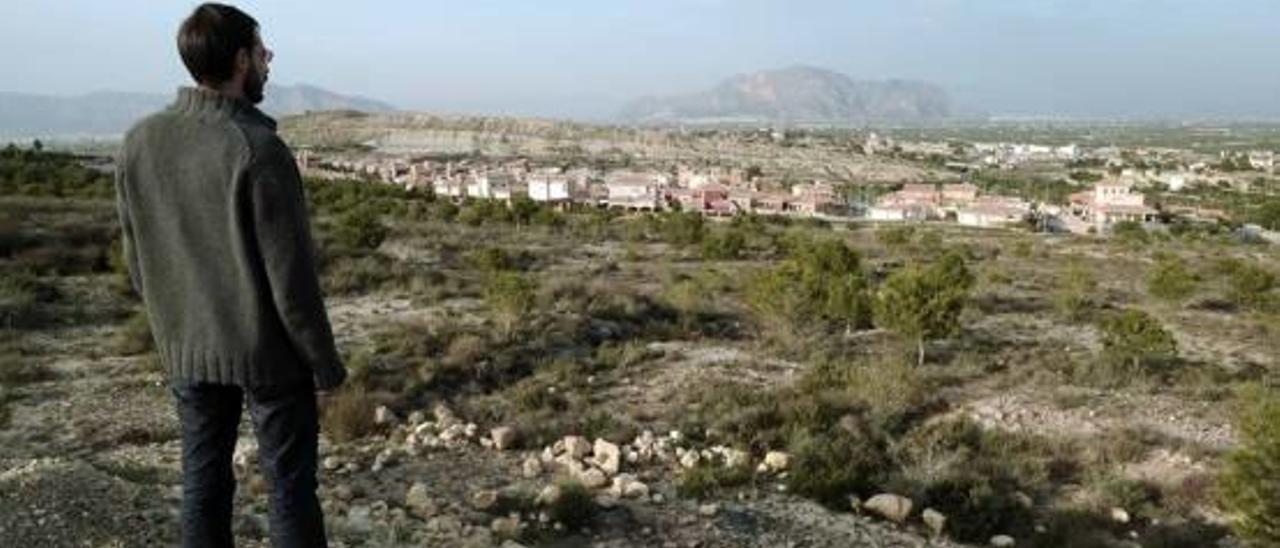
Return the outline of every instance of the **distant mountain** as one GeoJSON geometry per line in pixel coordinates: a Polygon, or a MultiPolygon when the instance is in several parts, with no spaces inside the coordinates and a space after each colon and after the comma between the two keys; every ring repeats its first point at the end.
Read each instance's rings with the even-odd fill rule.
{"type": "MultiPolygon", "coordinates": [[[[122,92],[98,92],[77,96],[55,96],[0,92],[0,137],[25,137],[96,136],[121,134],[140,118],[163,108],[172,102],[173,94],[130,93],[122,92]]],[[[367,98],[341,95],[317,87],[304,85],[280,86],[269,85],[262,108],[275,117],[320,110],[355,110],[369,112],[387,112],[395,110],[391,105],[367,98]]]]}
{"type": "Polygon", "coordinates": [[[804,123],[918,122],[941,120],[952,116],[952,106],[947,93],[934,84],[906,80],[858,81],[838,72],[807,66],[795,66],[786,68],[735,76],[726,80],[710,91],[667,97],[645,97],[628,106],[621,114],[625,120],[643,123],[682,122],[754,122],[758,121],[804,123]]]}

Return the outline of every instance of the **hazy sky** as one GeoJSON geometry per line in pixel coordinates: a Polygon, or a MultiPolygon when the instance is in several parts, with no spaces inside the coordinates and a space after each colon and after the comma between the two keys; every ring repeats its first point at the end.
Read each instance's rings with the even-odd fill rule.
{"type": "MultiPolygon", "coordinates": [[[[288,84],[301,82],[389,101],[404,109],[588,116],[608,114],[634,96],[701,90],[732,74],[803,63],[830,68],[858,78],[913,78],[939,83],[960,103],[998,114],[1155,115],[1280,115],[1280,1],[1274,0],[562,0],[380,1],[266,0],[237,3],[261,22],[264,38],[276,52],[272,81],[288,84]]],[[[174,47],[175,28],[196,2],[147,0],[3,0],[0,34],[0,90],[73,95],[94,90],[167,91],[187,81],[174,47]]]]}

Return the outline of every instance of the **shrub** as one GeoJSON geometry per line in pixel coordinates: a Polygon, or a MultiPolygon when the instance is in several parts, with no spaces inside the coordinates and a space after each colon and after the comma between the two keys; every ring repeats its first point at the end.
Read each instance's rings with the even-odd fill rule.
{"type": "Polygon", "coordinates": [[[908,226],[882,226],[876,230],[877,239],[885,246],[901,246],[910,243],[914,235],[915,231],[914,227],[908,226]]]}
{"type": "Polygon", "coordinates": [[[660,230],[664,241],[676,245],[696,245],[702,242],[706,231],[704,218],[699,213],[669,212],[661,216],[660,230]]]}
{"type": "Polygon", "coordinates": [[[149,352],[154,349],[154,340],[152,336],[149,318],[145,309],[134,314],[121,328],[116,337],[116,349],[121,355],[132,356],[149,352]]]}
{"type": "Polygon", "coordinates": [[[804,334],[809,328],[827,329],[838,326],[848,330],[863,328],[870,324],[871,308],[867,278],[861,267],[860,255],[845,244],[836,240],[821,240],[810,244],[794,247],[790,258],[777,267],[760,273],[749,282],[746,296],[748,304],[760,319],[777,334],[804,334]]]}
{"type": "Polygon", "coordinates": [[[388,234],[389,230],[382,222],[377,210],[369,206],[360,206],[353,211],[341,217],[335,235],[339,243],[348,248],[373,250],[380,246],[388,234]]]}
{"type": "Polygon", "coordinates": [[[344,442],[356,440],[372,434],[376,429],[374,418],[375,402],[364,387],[352,384],[347,384],[323,401],[322,418],[325,429],[336,442],[344,442]]]}
{"type": "Polygon", "coordinates": [[[1149,242],[1149,236],[1147,232],[1140,223],[1132,221],[1122,221],[1114,224],[1111,228],[1111,235],[1117,241],[1124,244],[1140,244],[1149,242]]]}
{"type": "Polygon", "coordinates": [[[497,315],[505,333],[509,334],[513,332],[515,325],[527,315],[532,309],[536,299],[537,285],[531,278],[512,272],[497,272],[489,276],[485,286],[484,295],[485,300],[497,315]]]}
{"type": "Polygon", "coordinates": [[[1070,263],[1058,281],[1058,287],[1054,297],[1054,304],[1060,314],[1067,320],[1073,322],[1080,322],[1087,318],[1089,310],[1092,306],[1092,298],[1097,289],[1097,282],[1091,271],[1077,260],[1070,263]]]}
{"type": "Polygon", "coordinates": [[[752,482],[754,478],[753,470],[747,465],[731,467],[713,463],[704,463],[681,472],[678,477],[676,486],[679,497],[701,499],[713,495],[719,490],[741,486],[752,482]]]}
{"type": "Polygon", "coordinates": [[[1165,364],[1176,358],[1177,348],[1175,340],[1156,319],[1143,311],[1131,309],[1104,317],[1099,326],[1101,331],[1103,347],[1103,359],[1115,365],[1126,367],[1130,376],[1142,373],[1153,367],[1165,364]]]}
{"type": "Polygon", "coordinates": [[[746,246],[746,237],[738,230],[731,229],[723,231],[714,232],[703,240],[701,248],[703,258],[707,260],[735,260],[740,258],[746,246]]]}
{"type": "Polygon", "coordinates": [[[888,456],[887,442],[879,433],[860,423],[852,432],[840,426],[816,435],[800,435],[789,447],[793,457],[787,481],[790,492],[811,498],[831,508],[848,508],[850,495],[868,496],[875,493],[884,482],[886,475],[894,468],[888,456]]]}
{"type": "Polygon", "coordinates": [[[975,282],[962,257],[953,251],[925,269],[915,264],[893,273],[880,288],[875,303],[875,316],[878,324],[917,344],[917,365],[923,365],[925,358],[925,341],[957,335],[960,329],[959,318],[969,298],[969,292],[975,282]]]}
{"type": "Polygon", "coordinates": [[[1238,263],[1228,273],[1229,280],[1228,298],[1237,305],[1243,308],[1255,310],[1265,310],[1271,305],[1273,298],[1272,292],[1278,283],[1275,274],[1258,265],[1250,263],[1238,263]]]}
{"type": "Polygon", "coordinates": [[[1236,426],[1241,442],[1227,457],[1220,480],[1220,500],[1231,515],[1233,528],[1241,538],[1259,547],[1280,545],[1280,394],[1273,388],[1254,387],[1244,392],[1236,419],[1236,426]]]}
{"type": "Polygon", "coordinates": [[[1195,292],[1197,285],[1197,278],[1188,268],[1183,260],[1175,256],[1169,255],[1163,255],[1157,258],[1156,264],[1147,277],[1148,292],[1152,295],[1165,301],[1180,302],[1191,296],[1195,292]]]}
{"type": "Polygon", "coordinates": [[[568,529],[575,530],[590,525],[594,518],[596,505],[591,492],[579,482],[567,480],[557,483],[561,495],[551,502],[548,513],[552,521],[561,523],[568,529]]]}
{"type": "Polygon", "coordinates": [[[55,301],[59,297],[57,290],[45,283],[32,273],[24,270],[17,271],[0,271],[0,328],[26,328],[37,327],[43,323],[45,319],[40,305],[55,301]]]}

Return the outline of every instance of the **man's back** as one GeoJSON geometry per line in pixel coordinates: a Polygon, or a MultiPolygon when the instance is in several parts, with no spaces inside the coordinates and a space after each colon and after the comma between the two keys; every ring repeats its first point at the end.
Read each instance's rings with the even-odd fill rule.
{"type": "Polygon", "coordinates": [[[251,386],[289,384],[314,374],[322,385],[341,372],[316,278],[314,255],[299,178],[289,150],[276,135],[274,122],[248,103],[201,88],[183,88],[173,106],[144,120],[128,133],[121,156],[118,177],[121,216],[126,225],[126,244],[135,286],[144,297],[159,351],[175,380],[251,386]]]}

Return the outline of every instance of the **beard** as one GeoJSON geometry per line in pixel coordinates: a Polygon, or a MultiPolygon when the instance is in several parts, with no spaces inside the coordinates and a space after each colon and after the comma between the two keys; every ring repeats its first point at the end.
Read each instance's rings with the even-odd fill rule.
{"type": "Polygon", "coordinates": [[[264,95],[265,85],[268,78],[266,74],[255,67],[251,67],[246,77],[244,85],[244,95],[254,105],[260,104],[264,99],[264,95]]]}

